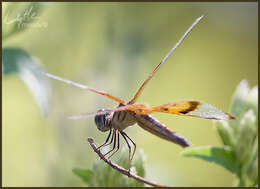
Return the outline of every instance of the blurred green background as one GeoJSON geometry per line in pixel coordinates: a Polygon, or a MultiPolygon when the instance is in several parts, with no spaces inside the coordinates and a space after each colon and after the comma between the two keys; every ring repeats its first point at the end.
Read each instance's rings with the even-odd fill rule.
{"type": "MultiPolygon", "coordinates": [[[[257,3],[45,3],[43,9],[36,22],[46,24],[42,27],[30,27],[3,41],[3,47],[19,47],[38,58],[50,73],[82,83],[95,88],[107,91],[114,95],[126,100],[130,99],[149,74],[197,17],[204,15],[204,17],[183,43],[161,68],[145,89],[137,102],[158,105],[184,99],[192,99],[204,101],[228,112],[232,95],[238,83],[243,79],[247,79],[251,86],[258,84],[258,53],[257,45],[258,39],[258,14],[257,3]]],[[[42,116],[39,108],[25,84],[15,74],[2,77],[3,143],[3,186],[84,186],[83,182],[70,171],[75,167],[90,168],[97,156],[92,150],[87,142],[87,137],[93,137],[99,145],[105,140],[107,133],[102,133],[97,130],[93,118],[78,120],[67,120],[66,115],[94,112],[101,108],[111,108],[117,104],[101,96],[50,79],[53,88],[52,109],[47,117],[42,116]]],[[[147,178],[168,186],[232,186],[235,177],[222,167],[196,159],[181,157],[182,148],[169,142],[163,140],[147,132],[135,125],[125,130],[137,144],[137,150],[142,149],[146,155],[146,164],[147,178]]],[[[177,116],[157,113],[153,115],[173,130],[184,136],[192,143],[192,147],[204,145],[222,145],[210,120],[177,116]]],[[[8,26],[3,22],[3,31],[8,26]]],[[[24,3],[10,3],[19,6],[24,3]]]]}

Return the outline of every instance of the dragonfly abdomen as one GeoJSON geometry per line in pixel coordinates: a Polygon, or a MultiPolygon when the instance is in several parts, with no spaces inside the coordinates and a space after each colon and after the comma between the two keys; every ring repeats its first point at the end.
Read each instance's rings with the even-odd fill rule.
{"type": "Polygon", "coordinates": [[[183,147],[187,147],[190,145],[189,141],[185,138],[179,135],[172,131],[163,124],[153,117],[149,115],[137,115],[136,113],[136,116],[137,124],[144,129],[155,135],[159,137],[175,143],[180,145],[183,147]]]}

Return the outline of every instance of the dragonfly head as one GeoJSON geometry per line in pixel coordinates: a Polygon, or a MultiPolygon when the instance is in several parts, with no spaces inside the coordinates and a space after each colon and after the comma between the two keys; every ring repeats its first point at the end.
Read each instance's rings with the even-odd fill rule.
{"type": "Polygon", "coordinates": [[[95,122],[98,129],[103,132],[110,130],[110,120],[109,116],[111,113],[107,110],[109,109],[101,109],[99,110],[98,110],[96,115],[95,116],[95,122]]]}

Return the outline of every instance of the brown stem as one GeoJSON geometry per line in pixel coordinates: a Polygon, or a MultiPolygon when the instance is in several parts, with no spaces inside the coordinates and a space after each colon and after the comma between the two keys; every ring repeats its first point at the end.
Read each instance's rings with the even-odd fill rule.
{"type": "Polygon", "coordinates": [[[93,149],[99,156],[102,160],[103,160],[109,165],[116,170],[125,175],[129,177],[131,177],[137,180],[138,181],[142,182],[149,185],[157,187],[166,187],[166,186],[147,180],[146,179],[134,174],[118,165],[110,161],[110,160],[103,156],[103,155],[100,151],[96,146],[94,142],[93,138],[88,138],[88,141],[93,149]]]}

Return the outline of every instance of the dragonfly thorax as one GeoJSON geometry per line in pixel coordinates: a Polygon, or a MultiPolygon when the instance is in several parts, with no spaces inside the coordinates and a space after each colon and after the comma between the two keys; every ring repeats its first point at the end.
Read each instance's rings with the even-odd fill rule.
{"type": "Polygon", "coordinates": [[[111,126],[111,112],[108,111],[108,109],[101,109],[97,111],[97,114],[97,115],[95,115],[95,122],[98,129],[103,132],[110,130],[111,126]],[[98,114],[98,113],[100,113],[102,114],[98,114]]]}

